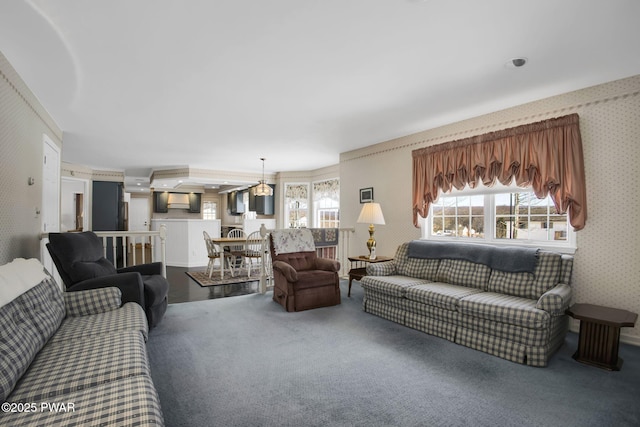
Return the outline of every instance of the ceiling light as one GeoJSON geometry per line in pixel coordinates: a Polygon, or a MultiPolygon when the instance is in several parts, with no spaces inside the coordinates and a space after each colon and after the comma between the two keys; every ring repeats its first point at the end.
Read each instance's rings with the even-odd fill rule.
{"type": "Polygon", "coordinates": [[[265,183],[264,170],[264,164],[265,158],[261,158],[262,162],[262,180],[259,181],[259,185],[255,188],[255,195],[258,196],[272,196],[273,194],[273,189],[265,183]]]}

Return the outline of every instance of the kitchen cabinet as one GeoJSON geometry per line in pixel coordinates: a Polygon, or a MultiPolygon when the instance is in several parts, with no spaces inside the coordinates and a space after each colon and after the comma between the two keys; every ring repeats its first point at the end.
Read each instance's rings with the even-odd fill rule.
{"type": "Polygon", "coordinates": [[[227,207],[229,214],[234,215],[239,215],[245,213],[245,206],[243,200],[244,191],[233,191],[227,194],[227,207]]]}
{"type": "Polygon", "coordinates": [[[192,213],[200,213],[201,209],[201,194],[199,193],[190,193],[189,196],[189,212],[192,213]]]}
{"type": "MultiPolygon", "coordinates": [[[[263,215],[275,215],[275,199],[274,195],[268,196],[259,196],[255,195],[255,187],[251,187],[249,195],[249,210],[254,211],[258,214],[263,215]]],[[[275,184],[267,184],[274,190],[275,195],[275,184]]]]}
{"type": "Polygon", "coordinates": [[[168,213],[168,200],[169,192],[153,192],[153,209],[155,213],[168,213]]]}

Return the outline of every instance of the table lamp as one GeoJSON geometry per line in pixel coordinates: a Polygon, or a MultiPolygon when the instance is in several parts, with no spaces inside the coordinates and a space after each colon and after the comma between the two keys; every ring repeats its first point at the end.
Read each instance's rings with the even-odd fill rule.
{"type": "Polygon", "coordinates": [[[369,202],[364,204],[357,221],[359,223],[369,223],[369,234],[370,236],[367,242],[367,247],[369,251],[369,259],[375,259],[375,249],[376,243],[374,236],[375,229],[374,224],[384,225],[385,223],[384,217],[379,203],[369,202]]]}

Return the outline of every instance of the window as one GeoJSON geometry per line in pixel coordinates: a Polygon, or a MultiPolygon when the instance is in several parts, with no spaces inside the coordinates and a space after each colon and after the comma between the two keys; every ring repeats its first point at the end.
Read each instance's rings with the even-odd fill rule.
{"type": "Polygon", "coordinates": [[[518,193],[496,194],[494,198],[495,208],[495,239],[513,239],[537,241],[566,241],[568,234],[568,223],[566,214],[558,214],[550,198],[538,199],[533,192],[516,192],[518,193]]]}
{"type": "Polygon", "coordinates": [[[285,228],[295,228],[308,227],[308,198],[309,188],[308,184],[285,184],[285,228]]]}
{"type": "Polygon", "coordinates": [[[315,228],[339,228],[339,179],[332,179],[324,181],[313,183],[313,197],[314,219],[315,228]]]}
{"type": "Polygon", "coordinates": [[[559,214],[549,196],[544,199],[538,199],[532,191],[522,190],[514,192],[503,186],[498,186],[498,189],[489,190],[485,186],[475,190],[464,190],[441,195],[431,206],[429,216],[424,220],[423,237],[435,239],[468,239],[483,243],[504,244],[514,243],[541,246],[575,248],[574,233],[565,214],[559,214]]]}
{"type": "Polygon", "coordinates": [[[203,219],[208,220],[213,219],[217,219],[217,203],[212,201],[204,201],[202,205],[202,209],[203,219]]]}
{"type": "Polygon", "coordinates": [[[439,236],[446,236],[484,238],[484,218],[485,214],[484,203],[484,196],[462,196],[458,197],[440,197],[438,201],[432,205],[432,226],[431,230],[432,234],[439,236]]]}

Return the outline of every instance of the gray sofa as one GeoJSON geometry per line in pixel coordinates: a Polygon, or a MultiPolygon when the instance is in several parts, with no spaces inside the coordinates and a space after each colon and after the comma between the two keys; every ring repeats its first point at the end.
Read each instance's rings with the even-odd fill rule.
{"type": "Polygon", "coordinates": [[[121,305],[120,289],[112,287],[74,292],[63,292],[38,261],[18,259],[0,268],[0,399],[3,403],[0,415],[0,425],[16,426],[69,425],[85,426],[110,425],[128,426],[165,425],[158,397],[151,378],[146,349],[148,326],[146,315],[141,306],[132,302],[121,305]],[[7,297],[7,291],[17,293],[7,297]]]}
{"type": "Polygon", "coordinates": [[[551,355],[563,344],[568,328],[568,316],[564,313],[570,304],[572,295],[571,280],[573,257],[558,253],[520,247],[497,247],[457,242],[451,243],[418,240],[399,245],[393,261],[367,265],[367,275],[360,280],[364,291],[363,307],[365,311],[421,331],[512,361],[533,366],[546,366],[551,355]]]}

